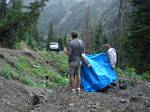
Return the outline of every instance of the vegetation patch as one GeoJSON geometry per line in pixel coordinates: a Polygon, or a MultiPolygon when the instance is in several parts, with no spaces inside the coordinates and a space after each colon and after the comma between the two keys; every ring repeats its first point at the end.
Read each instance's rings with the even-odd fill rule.
{"type": "Polygon", "coordinates": [[[127,68],[123,70],[119,68],[117,68],[117,70],[118,74],[119,74],[124,77],[124,79],[130,78],[130,82],[133,83],[139,80],[143,80],[150,81],[150,72],[140,73],[139,74],[135,68],[127,68]]]}
{"type": "Polygon", "coordinates": [[[45,60],[51,60],[50,64],[51,62],[53,66],[53,63],[57,71],[61,73],[62,75],[66,75],[67,73],[68,65],[67,60],[67,56],[65,56],[63,52],[58,52],[60,53],[55,52],[51,52],[51,53],[45,51],[45,52],[40,53],[40,54],[44,61],[45,60]]]}
{"type": "Polygon", "coordinates": [[[16,68],[14,68],[8,64],[6,65],[2,71],[3,76],[7,78],[8,79],[12,79],[20,81],[25,84],[30,85],[28,86],[38,87],[47,88],[51,88],[55,86],[65,86],[68,82],[67,78],[63,77],[62,76],[58,71],[62,71],[62,73],[65,73],[67,68],[65,67],[68,65],[61,67],[60,68],[61,64],[66,63],[65,56],[61,57],[61,55],[59,58],[57,54],[55,58],[55,53],[49,54],[51,53],[41,53],[43,57],[42,58],[38,58],[34,60],[31,59],[23,56],[16,59],[16,68]],[[49,60],[53,59],[52,61],[56,63],[57,67],[57,69],[44,63],[44,62],[46,59],[49,60]]]}

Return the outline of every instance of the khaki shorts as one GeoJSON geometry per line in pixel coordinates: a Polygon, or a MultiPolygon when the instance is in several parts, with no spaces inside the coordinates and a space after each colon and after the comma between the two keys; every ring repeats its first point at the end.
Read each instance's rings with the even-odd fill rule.
{"type": "Polygon", "coordinates": [[[80,61],[71,61],[73,62],[69,62],[68,74],[69,76],[76,75],[80,74],[80,70],[81,66],[80,61]]]}

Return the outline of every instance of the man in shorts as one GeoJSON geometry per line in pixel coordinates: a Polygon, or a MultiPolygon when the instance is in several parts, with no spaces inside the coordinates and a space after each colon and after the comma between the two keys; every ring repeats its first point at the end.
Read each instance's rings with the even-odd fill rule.
{"type": "Polygon", "coordinates": [[[84,53],[84,46],[82,41],[78,39],[77,40],[78,34],[77,32],[73,32],[71,33],[72,39],[68,44],[66,49],[65,47],[64,50],[65,54],[69,56],[68,63],[69,67],[68,70],[68,74],[70,78],[70,83],[72,90],[73,93],[80,92],[80,73],[81,63],[82,53],[84,53]]]}

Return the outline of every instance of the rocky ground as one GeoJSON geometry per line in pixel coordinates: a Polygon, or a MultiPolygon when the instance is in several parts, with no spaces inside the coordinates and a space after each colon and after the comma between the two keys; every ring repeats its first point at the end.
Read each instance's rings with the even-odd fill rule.
{"type": "Polygon", "coordinates": [[[29,87],[23,85],[18,82],[14,81],[6,80],[5,78],[1,77],[0,78],[0,112],[149,112],[150,110],[150,83],[145,82],[138,82],[134,85],[129,85],[128,84],[127,89],[119,89],[118,86],[111,88],[109,88],[107,92],[87,93],[81,92],[83,93],[79,95],[70,93],[69,88],[67,87],[63,88],[59,87],[54,89],[55,90],[48,90],[36,89],[29,87]]]}

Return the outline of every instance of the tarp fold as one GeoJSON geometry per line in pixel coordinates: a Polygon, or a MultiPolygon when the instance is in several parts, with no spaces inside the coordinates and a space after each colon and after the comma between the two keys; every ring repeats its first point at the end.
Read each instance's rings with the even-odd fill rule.
{"type": "Polygon", "coordinates": [[[84,90],[84,91],[89,92],[95,92],[104,88],[110,84],[117,80],[117,74],[115,70],[111,67],[109,60],[106,54],[107,53],[101,53],[99,54],[85,55],[84,58],[91,64],[91,68],[87,67],[87,64],[83,63],[81,69],[81,84],[84,90]]]}

